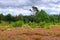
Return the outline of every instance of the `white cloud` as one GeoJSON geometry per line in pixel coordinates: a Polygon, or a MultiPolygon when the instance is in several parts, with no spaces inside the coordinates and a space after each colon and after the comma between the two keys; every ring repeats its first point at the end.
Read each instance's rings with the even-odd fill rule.
{"type": "Polygon", "coordinates": [[[45,3],[51,1],[49,0],[40,0],[45,3]]]}
{"type": "Polygon", "coordinates": [[[49,6],[56,8],[60,8],[60,4],[56,4],[52,3],[54,4],[50,3],[49,2],[49,6]]]}
{"type": "Polygon", "coordinates": [[[59,0],[51,0],[54,2],[59,2],[59,0]]]}
{"type": "Polygon", "coordinates": [[[60,14],[57,12],[50,12],[50,14],[60,14]]]}
{"type": "Polygon", "coordinates": [[[39,9],[40,11],[42,9],[46,11],[47,13],[52,14],[60,14],[60,8],[58,7],[59,8],[55,7],[50,7],[46,6],[48,7],[43,6],[39,7],[41,6],[37,6],[39,9]]]}
{"type": "Polygon", "coordinates": [[[40,0],[44,3],[53,2],[57,3],[55,2],[59,2],[59,0],[40,0]]]}
{"type": "Polygon", "coordinates": [[[17,5],[15,6],[21,5],[25,5],[30,2],[28,1],[30,0],[0,0],[0,3],[4,5],[17,5]]]}
{"type": "Polygon", "coordinates": [[[27,15],[30,14],[31,12],[27,10],[30,9],[32,5],[34,5],[38,7],[40,11],[42,9],[46,10],[48,12],[50,9],[51,11],[49,13],[55,14],[60,12],[60,3],[59,2],[60,0],[0,0],[0,13],[3,13],[4,14],[4,13],[7,14],[7,13],[10,13],[14,15],[14,14],[17,15],[19,14],[22,13],[23,15],[27,15]],[[4,8],[5,6],[6,8],[4,8]],[[13,13],[15,13],[13,14],[13,13]],[[47,10],[48,10],[48,11],[47,10]]]}
{"type": "Polygon", "coordinates": [[[2,14],[7,15],[9,13],[13,15],[15,14],[16,15],[22,14],[25,15],[30,15],[32,13],[28,10],[20,9],[10,9],[12,8],[8,9],[10,8],[5,9],[1,9],[0,7],[0,13],[4,13],[2,14]]]}

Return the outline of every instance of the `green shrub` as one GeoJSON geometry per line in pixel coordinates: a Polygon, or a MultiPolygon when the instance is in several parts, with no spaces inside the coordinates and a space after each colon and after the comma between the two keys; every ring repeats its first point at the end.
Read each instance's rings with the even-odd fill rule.
{"type": "Polygon", "coordinates": [[[37,27],[36,26],[36,23],[34,22],[30,22],[27,24],[33,28],[37,27]]]}
{"type": "Polygon", "coordinates": [[[44,27],[46,23],[47,22],[40,22],[39,25],[41,28],[45,28],[44,27]]]}
{"type": "Polygon", "coordinates": [[[10,26],[15,27],[21,27],[25,24],[24,23],[23,21],[15,21],[17,22],[12,22],[10,25],[10,26]]]}
{"type": "Polygon", "coordinates": [[[50,29],[52,27],[49,25],[45,25],[44,29],[45,28],[46,29],[50,29]]]}
{"type": "Polygon", "coordinates": [[[45,23],[44,28],[49,29],[51,28],[51,25],[50,27],[51,23],[45,23]]]}

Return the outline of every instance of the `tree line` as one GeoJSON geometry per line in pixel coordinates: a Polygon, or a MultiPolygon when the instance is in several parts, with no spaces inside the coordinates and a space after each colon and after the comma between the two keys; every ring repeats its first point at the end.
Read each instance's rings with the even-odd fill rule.
{"type": "Polygon", "coordinates": [[[1,22],[1,21],[5,21],[11,23],[11,22],[22,21],[25,23],[33,22],[37,23],[42,22],[60,22],[60,15],[50,15],[46,12],[43,10],[38,10],[38,8],[34,6],[33,5],[32,9],[29,10],[35,13],[31,13],[34,15],[25,16],[21,14],[17,16],[13,16],[10,14],[5,15],[1,14],[0,15],[0,24],[1,22]]]}

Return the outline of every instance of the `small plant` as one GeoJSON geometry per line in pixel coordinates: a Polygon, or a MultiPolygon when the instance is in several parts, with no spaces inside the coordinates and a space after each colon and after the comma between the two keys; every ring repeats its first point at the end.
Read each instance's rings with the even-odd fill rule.
{"type": "Polygon", "coordinates": [[[36,26],[36,23],[34,22],[30,22],[27,24],[33,28],[37,27],[36,26]]]}
{"type": "Polygon", "coordinates": [[[57,34],[55,32],[51,32],[50,34],[51,36],[55,36],[57,34]]]}
{"type": "Polygon", "coordinates": [[[46,29],[50,29],[50,26],[45,26],[46,29]]]}
{"type": "Polygon", "coordinates": [[[46,23],[45,22],[41,22],[38,24],[42,27],[40,28],[44,28],[44,27],[46,23]]]}
{"type": "Polygon", "coordinates": [[[23,21],[18,21],[17,22],[13,22],[9,25],[11,26],[16,27],[21,27],[25,24],[24,23],[23,21]]]}
{"type": "Polygon", "coordinates": [[[46,23],[44,28],[49,29],[51,28],[50,23],[46,23]]]}

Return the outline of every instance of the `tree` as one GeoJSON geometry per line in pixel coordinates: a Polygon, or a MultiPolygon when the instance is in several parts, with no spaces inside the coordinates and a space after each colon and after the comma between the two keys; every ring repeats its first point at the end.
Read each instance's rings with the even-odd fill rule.
{"type": "Polygon", "coordinates": [[[38,12],[39,11],[37,7],[33,6],[32,5],[32,9],[36,12],[38,12]]]}
{"type": "Polygon", "coordinates": [[[13,22],[13,16],[11,14],[7,14],[4,18],[4,20],[9,22],[9,24],[12,20],[13,22]]]}
{"type": "Polygon", "coordinates": [[[29,16],[24,16],[24,23],[28,23],[30,20],[29,21],[29,16]]]}
{"type": "Polygon", "coordinates": [[[32,5],[32,9],[29,10],[34,13],[32,14],[34,15],[39,11],[37,7],[33,6],[32,5]]]}
{"type": "Polygon", "coordinates": [[[0,24],[1,22],[4,18],[4,15],[2,14],[0,14],[0,24]]]}
{"type": "Polygon", "coordinates": [[[54,22],[58,22],[59,21],[58,16],[59,15],[50,15],[50,21],[54,22]]]}
{"type": "Polygon", "coordinates": [[[49,18],[49,16],[44,10],[40,10],[42,11],[37,12],[35,16],[35,19],[37,22],[44,21],[48,22],[49,18]]]}
{"type": "Polygon", "coordinates": [[[16,20],[18,21],[20,21],[18,20],[23,21],[23,15],[22,14],[18,14],[20,15],[16,16],[16,20]]]}
{"type": "Polygon", "coordinates": [[[58,22],[60,22],[60,13],[58,16],[58,22]]]}

